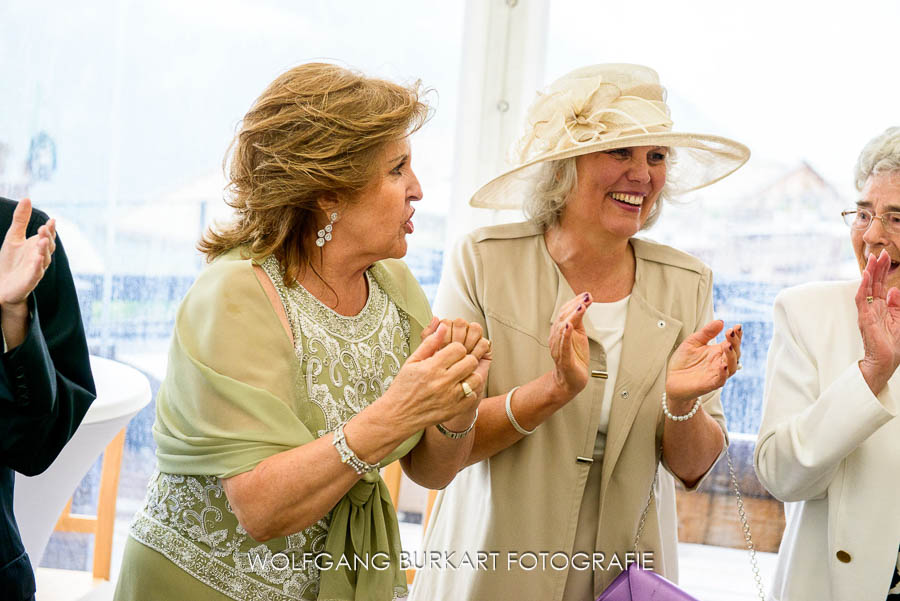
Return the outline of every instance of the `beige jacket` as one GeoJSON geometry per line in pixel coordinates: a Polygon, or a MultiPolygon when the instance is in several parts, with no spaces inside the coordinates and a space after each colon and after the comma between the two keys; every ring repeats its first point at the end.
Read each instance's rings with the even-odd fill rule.
{"type": "MultiPolygon", "coordinates": [[[[446,490],[438,495],[424,543],[431,567],[417,572],[410,600],[548,601],[562,598],[569,563],[562,554],[550,563],[552,553],[571,554],[589,462],[597,434],[605,380],[594,377],[579,395],[541,425],[535,433],[489,459],[463,470],[446,490]],[[534,563],[528,553],[535,553],[537,568],[527,569],[534,563]]],[[[680,342],[712,318],[712,282],[710,270],[699,261],[672,248],[632,238],[636,261],[635,282],[627,312],[620,367],[616,380],[603,465],[596,552],[604,553],[603,570],[595,570],[594,591],[602,591],[620,570],[608,565],[614,555],[626,560],[655,474],[663,423],[660,400],[664,387],[667,359],[680,342]]],[[[487,396],[501,395],[553,368],[547,342],[551,325],[561,306],[575,295],[547,251],[540,229],[528,223],[519,223],[482,228],[466,236],[446,264],[435,307],[437,315],[480,322],[493,343],[494,359],[487,384],[487,396]]],[[[654,569],[672,577],[676,540],[674,495],[664,492],[673,482],[667,471],[660,470],[661,503],[651,506],[640,548],[654,553],[654,569]]],[[[589,328],[592,371],[605,369],[605,352],[589,328]]],[[[703,398],[704,408],[726,430],[718,392],[703,398]]]]}

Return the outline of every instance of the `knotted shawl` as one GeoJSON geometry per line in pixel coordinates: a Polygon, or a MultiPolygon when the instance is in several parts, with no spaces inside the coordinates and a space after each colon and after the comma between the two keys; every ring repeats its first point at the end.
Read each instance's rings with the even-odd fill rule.
{"type": "MultiPolygon", "coordinates": [[[[153,430],[160,472],[190,475],[211,475],[226,478],[251,470],[268,457],[312,442],[325,423],[321,410],[308,399],[298,357],[270,301],[254,273],[252,261],[240,247],[216,259],[200,275],[180,306],[168,359],[168,369],[157,398],[156,419],[153,430]]],[[[366,474],[333,508],[325,548],[337,565],[339,557],[359,558],[389,557],[389,568],[354,570],[343,567],[320,571],[320,600],[382,601],[406,593],[405,573],[400,568],[400,539],[396,514],[386,486],[378,472],[366,474]]],[[[421,331],[432,317],[426,297],[407,267],[401,261],[387,260],[375,264],[370,272],[395,304],[410,317],[410,352],[419,344],[421,331]]],[[[422,437],[418,431],[381,462],[384,466],[408,453],[422,437]]]]}

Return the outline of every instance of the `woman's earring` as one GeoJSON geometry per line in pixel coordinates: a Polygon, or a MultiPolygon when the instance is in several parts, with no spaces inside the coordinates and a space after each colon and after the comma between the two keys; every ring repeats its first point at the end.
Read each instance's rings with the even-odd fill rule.
{"type": "Polygon", "coordinates": [[[330,214],[330,223],[318,231],[318,237],[315,244],[319,247],[323,247],[327,241],[331,241],[332,237],[333,224],[338,220],[338,213],[335,211],[330,214]]]}

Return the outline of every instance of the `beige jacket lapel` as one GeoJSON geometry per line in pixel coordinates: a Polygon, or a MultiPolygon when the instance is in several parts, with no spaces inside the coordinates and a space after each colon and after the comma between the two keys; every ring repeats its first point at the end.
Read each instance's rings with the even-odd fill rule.
{"type": "Polygon", "coordinates": [[[641,401],[658,403],[662,400],[651,397],[645,398],[657,375],[665,372],[665,366],[670,352],[682,327],[682,322],[658,310],[647,301],[647,296],[662,286],[662,282],[648,282],[642,276],[642,259],[636,255],[636,279],[627,311],[622,353],[613,396],[604,462],[601,489],[605,491],[609,480],[641,405],[641,401]]]}
{"type": "MultiPolygon", "coordinates": [[[[592,456],[600,422],[604,387],[605,382],[595,386],[593,380],[589,378],[587,386],[580,396],[589,395],[584,399],[577,399],[572,402],[583,402],[589,406],[586,428],[572,433],[573,438],[577,438],[580,446],[580,454],[583,458],[592,456]]],[[[602,337],[589,320],[584,319],[583,324],[587,335],[590,340],[590,371],[606,371],[606,353],[601,341],[602,337]]],[[[557,295],[554,309],[549,321],[551,327],[565,304],[575,297],[575,293],[556,265],[552,263],[557,279],[557,295]]]]}
{"type": "MultiPolygon", "coordinates": [[[[557,265],[551,261],[557,278],[557,295],[554,309],[549,318],[550,327],[555,322],[564,305],[574,298],[576,294],[560,271],[557,265]]],[[[594,328],[591,320],[585,319],[583,323],[588,338],[597,343],[602,348],[601,340],[602,336],[600,332],[594,328]]],[[[598,358],[592,354],[591,359],[594,360],[598,358]]]]}
{"type": "MultiPolygon", "coordinates": [[[[658,310],[647,301],[647,296],[659,295],[662,282],[648,281],[640,253],[640,247],[635,246],[636,273],[635,282],[627,310],[622,352],[619,369],[616,377],[605,452],[602,486],[604,490],[640,408],[640,402],[633,399],[644,399],[648,390],[653,384],[655,375],[665,371],[665,364],[683,324],[677,319],[658,310]]],[[[563,306],[574,297],[575,293],[556,265],[552,262],[556,276],[557,295],[554,310],[548,321],[552,326],[563,306]]],[[[584,324],[587,335],[593,341],[591,357],[592,368],[605,365],[600,333],[595,330],[589,321],[585,319],[584,324]],[[600,356],[595,356],[599,350],[600,356]]],[[[600,408],[595,406],[591,412],[589,431],[596,432],[600,408]]],[[[592,438],[585,448],[593,449],[592,438]]],[[[643,402],[654,402],[653,398],[643,402]]]]}

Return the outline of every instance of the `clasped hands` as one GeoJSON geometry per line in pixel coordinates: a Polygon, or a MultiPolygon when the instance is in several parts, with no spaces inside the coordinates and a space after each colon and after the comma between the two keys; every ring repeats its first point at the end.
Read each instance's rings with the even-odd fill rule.
{"type": "MultiPolygon", "coordinates": [[[[685,339],[676,349],[669,359],[666,386],[669,409],[676,414],[687,413],[697,398],[719,388],[738,370],[741,351],[742,328],[739,324],[725,331],[725,340],[717,344],[710,344],[724,328],[724,321],[713,320],[685,339]]],[[[564,304],[551,328],[548,344],[555,365],[553,379],[562,397],[570,400],[586,386],[590,373],[590,358],[589,341],[583,323],[585,313],[592,302],[590,293],[581,293],[564,304]]]]}
{"type": "Polygon", "coordinates": [[[431,322],[421,333],[422,342],[407,360],[391,384],[390,391],[400,402],[409,401],[409,410],[416,418],[419,425],[425,427],[439,423],[451,431],[465,431],[473,421],[475,411],[484,395],[484,386],[492,358],[490,341],[483,337],[483,329],[479,324],[461,319],[451,320],[434,317],[431,322]],[[471,394],[466,394],[466,387],[471,390],[471,394]]]}

